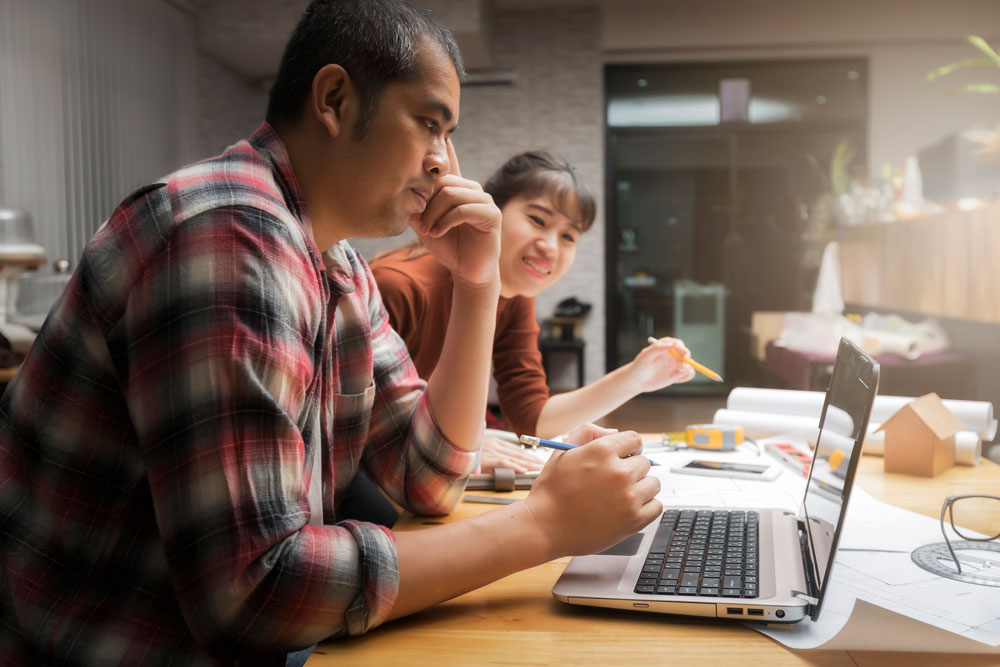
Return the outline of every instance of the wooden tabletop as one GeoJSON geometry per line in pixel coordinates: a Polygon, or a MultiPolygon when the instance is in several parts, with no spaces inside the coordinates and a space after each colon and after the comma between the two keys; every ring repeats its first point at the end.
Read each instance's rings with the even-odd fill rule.
{"type": "MultiPolygon", "coordinates": [[[[763,665],[770,667],[788,665],[871,667],[929,667],[947,664],[978,667],[997,666],[999,655],[957,655],[854,651],[794,651],[742,624],[696,618],[577,607],[554,601],[550,591],[569,559],[563,558],[518,573],[404,619],[390,622],[363,636],[321,643],[308,660],[307,667],[362,664],[383,665],[567,665],[648,664],[763,665]]],[[[962,493],[996,493],[1000,487],[1000,466],[985,459],[976,467],[957,466],[931,479],[882,473],[882,458],[862,457],[856,483],[880,500],[938,519],[944,496],[962,493]]],[[[496,506],[462,502],[450,516],[442,518],[404,517],[395,529],[412,530],[489,511],[496,506]]],[[[523,497],[527,491],[515,491],[506,497],[523,497]]]]}

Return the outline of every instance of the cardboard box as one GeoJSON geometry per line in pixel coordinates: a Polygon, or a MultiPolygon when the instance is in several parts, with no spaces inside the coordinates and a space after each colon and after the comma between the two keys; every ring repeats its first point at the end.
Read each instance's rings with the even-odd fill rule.
{"type": "Polygon", "coordinates": [[[781,333],[786,312],[777,311],[756,311],[751,314],[751,356],[762,363],[765,359],[765,351],[767,343],[778,338],[781,333]]]}
{"type": "Polygon", "coordinates": [[[936,393],[929,393],[905,405],[881,425],[878,430],[885,432],[884,462],[885,472],[932,477],[955,465],[955,434],[964,428],[963,423],[946,408],[936,393]]]}

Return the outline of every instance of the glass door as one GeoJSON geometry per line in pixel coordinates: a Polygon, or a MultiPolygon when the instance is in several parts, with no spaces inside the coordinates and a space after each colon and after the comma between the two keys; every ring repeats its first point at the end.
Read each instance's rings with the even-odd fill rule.
{"type": "MultiPolygon", "coordinates": [[[[858,60],[608,66],[606,70],[607,112],[607,365],[610,370],[632,359],[649,337],[674,336],[683,338],[695,357],[734,383],[753,375],[749,336],[750,314],[756,310],[808,310],[818,253],[811,246],[816,206],[829,186],[830,175],[822,173],[840,146],[849,145],[857,163],[863,163],[867,135],[866,62],[858,60]]],[[[729,390],[702,377],[675,390],[686,392],[729,390]]]]}

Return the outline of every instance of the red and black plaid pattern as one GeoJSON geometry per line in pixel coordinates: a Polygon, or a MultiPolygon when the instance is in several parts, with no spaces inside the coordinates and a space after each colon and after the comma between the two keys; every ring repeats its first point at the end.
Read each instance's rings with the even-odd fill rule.
{"type": "Polygon", "coordinates": [[[339,496],[361,465],[398,503],[419,513],[445,513],[457,502],[475,457],[446,441],[433,421],[424,390],[399,337],[391,330],[367,264],[344,242],[321,256],[307,233],[309,220],[285,147],[266,123],[253,136],[213,159],[189,166],[127,197],[97,234],[0,404],[0,662],[60,664],[216,664],[240,656],[266,661],[333,635],[362,633],[383,621],[395,601],[398,573],[392,532],[372,524],[336,521],[339,496]],[[315,456],[321,457],[324,522],[312,518],[307,495],[315,456]]]}

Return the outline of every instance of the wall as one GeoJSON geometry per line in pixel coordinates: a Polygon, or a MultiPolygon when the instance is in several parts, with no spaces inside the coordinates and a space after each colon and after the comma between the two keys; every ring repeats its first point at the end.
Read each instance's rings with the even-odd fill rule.
{"type": "Polygon", "coordinates": [[[199,110],[197,132],[200,155],[204,157],[218,154],[237,141],[250,135],[262,122],[266,113],[267,93],[263,87],[248,80],[228,67],[200,53],[197,58],[197,86],[199,101],[199,110]]]}
{"type": "MultiPolygon", "coordinates": [[[[583,327],[586,342],[586,382],[591,382],[604,374],[604,239],[603,174],[603,113],[602,58],[597,46],[600,38],[600,13],[594,8],[540,9],[518,9],[493,15],[492,45],[495,68],[512,71],[517,79],[512,85],[465,87],[462,91],[459,127],[454,139],[464,176],[482,181],[509,156],[526,149],[544,148],[565,158],[576,167],[599,199],[596,225],[581,238],[575,263],[562,280],[537,298],[536,307],[540,319],[550,315],[559,301],[572,295],[594,306],[583,327]]],[[[411,238],[410,233],[403,239],[352,239],[352,243],[367,256],[411,238]]],[[[558,388],[572,388],[575,384],[575,370],[554,358],[551,382],[558,388]]]]}
{"type": "Polygon", "coordinates": [[[0,0],[0,204],[24,208],[32,215],[36,236],[48,259],[67,258],[74,264],[95,230],[130,191],[198,157],[194,129],[198,106],[193,84],[195,52],[194,27],[189,17],[157,0],[93,0],[88,3],[68,3],[61,0],[0,0]]]}

